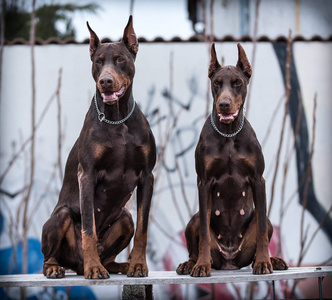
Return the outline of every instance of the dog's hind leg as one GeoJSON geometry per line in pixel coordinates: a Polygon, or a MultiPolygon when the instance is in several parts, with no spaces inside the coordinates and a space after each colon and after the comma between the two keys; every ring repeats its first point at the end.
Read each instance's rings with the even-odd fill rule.
{"type": "Polygon", "coordinates": [[[196,213],[191,219],[188,224],[185,231],[185,235],[187,244],[187,248],[189,253],[189,260],[183,263],[179,264],[176,271],[179,275],[185,275],[190,274],[193,268],[197,261],[199,252],[199,213],[196,213]]]}
{"type": "MultiPolygon", "coordinates": [[[[243,237],[243,242],[241,247],[241,251],[236,259],[236,265],[240,268],[244,267],[248,265],[252,262],[252,266],[254,266],[256,262],[255,252],[256,252],[257,229],[256,226],[257,221],[257,217],[255,216],[249,225],[247,230],[243,237]]],[[[273,270],[284,270],[288,269],[288,265],[283,259],[276,257],[270,257],[270,259],[273,270]]],[[[273,226],[267,216],[268,236],[269,242],[273,233],[273,226]]],[[[268,272],[272,272],[272,270],[268,270],[263,268],[262,273],[264,274],[268,272]]]]}
{"type": "Polygon", "coordinates": [[[112,225],[109,228],[103,236],[97,248],[99,248],[101,261],[106,270],[110,273],[119,273],[126,274],[128,270],[129,266],[129,262],[121,263],[115,262],[115,258],[122,250],[128,246],[133,236],[134,232],[134,224],[130,212],[125,208],[123,208],[119,219],[112,225]]]}
{"type": "Polygon", "coordinates": [[[50,219],[44,224],[42,232],[42,252],[44,256],[43,274],[48,278],[61,278],[65,276],[63,265],[61,267],[58,261],[59,253],[61,251],[60,247],[63,245],[63,241],[66,240],[66,244],[70,248],[74,250],[76,247],[74,226],[72,218],[69,209],[65,207],[59,209],[54,213],[52,215],[50,219]]]}

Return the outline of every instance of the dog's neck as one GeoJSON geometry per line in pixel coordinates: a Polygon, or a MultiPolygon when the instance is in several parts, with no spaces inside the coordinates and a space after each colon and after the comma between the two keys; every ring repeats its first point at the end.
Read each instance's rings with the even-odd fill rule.
{"type": "Polygon", "coordinates": [[[132,86],[129,86],[123,96],[113,104],[109,105],[104,103],[101,95],[97,87],[96,89],[97,103],[100,112],[104,114],[106,119],[113,121],[118,121],[124,119],[129,114],[132,109],[134,102],[133,96],[132,93],[132,86]]]}
{"type": "Polygon", "coordinates": [[[220,122],[218,114],[216,109],[214,105],[213,108],[212,114],[213,120],[216,126],[219,131],[225,134],[232,134],[234,133],[240,128],[244,112],[244,110],[243,105],[241,108],[237,117],[234,121],[229,124],[226,124],[222,122],[220,122]]]}

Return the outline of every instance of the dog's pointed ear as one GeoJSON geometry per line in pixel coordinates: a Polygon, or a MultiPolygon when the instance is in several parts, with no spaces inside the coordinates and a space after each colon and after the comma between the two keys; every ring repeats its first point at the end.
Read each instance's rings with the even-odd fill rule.
{"type": "Polygon", "coordinates": [[[210,64],[208,72],[208,77],[211,78],[214,73],[215,73],[217,69],[221,67],[218,61],[215,49],[215,43],[212,43],[211,47],[211,51],[210,64]]]}
{"type": "Polygon", "coordinates": [[[238,61],[236,66],[240,68],[245,75],[250,79],[250,78],[252,74],[252,69],[245,52],[243,48],[240,43],[237,44],[238,50],[238,61]]]}
{"type": "Polygon", "coordinates": [[[135,59],[138,51],[139,46],[138,42],[133,26],[132,15],[130,15],[129,18],[128,22],[124,30],[123,39],[123,41],[124,43],[135,59]]]}
{"type": "Polygon", "coordinates": [[[87,26],[90,33],[90,40],[89,49],[91,60],[94,53],[99,46],[100,45],[100,41],[98,37],[94,31],[93,31],[89,25],[88,20],[87,22],[87,26]]]}

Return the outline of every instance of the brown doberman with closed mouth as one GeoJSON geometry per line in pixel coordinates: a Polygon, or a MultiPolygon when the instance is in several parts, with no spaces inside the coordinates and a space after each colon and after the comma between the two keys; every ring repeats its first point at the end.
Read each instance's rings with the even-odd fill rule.
{"type": "Polygon", "coordinates": [[[156,159],[156,150],[155,141],[148,122],[134,100],[132,91],[135,68],[134,64],[138,48],[138,41],[135,34],[130,16],[121,41],[112,43],[101,43],[95,32],[87,25],[90,32],[90,54],[92,62],[92,74],[97,87],[78,139],[70,152],[66,165],[63,183],[58,202],[50,218],[44,225],[42,235],[42,251],[44,255],[43,274],[49,278],[60,278],[65,276],[64,268],[69,268],[89,279],[108,278],[110,273],[123,273],[129,276],[148,276],[148,267],[146,261],[147,230],[154,178],[152,172],[156,159]],[[125,207],[137,186],[137,223],[133,248],[130,254],[130,262],[116,263],[115,258],[129,243],[134,234],[134,225],[131,214],[125,207]]]}
{"type": "Polygon", "coordinates": [[[211,276],[211,268],[227,270],[238,269],[252,264],[254,274],[264,274],[271,273],[275,270],[284,270],[289,268],[282,258],[274,257],[269,257],[268,246],[273,230],[271,223],[266,215],[266,205],[265,182],[262,176],[264,169],[264,159],[261,148],[254,131],[244,115],[244,104],[248,85],[252,70],[242,46],[238,43],[238,61],[236,66],[221,66],[218,62],[213,42],[211,49],[211,57],[208,75],[210,79],[213,98],[213,111],[204,124],[195,153],[195,160],[199,198],[199,212],[192,217],[187,226],[185,233],[189,255],[189,260],[179,265],[177,269],[178,274],[189,274],[194,277],[211,276]]]}

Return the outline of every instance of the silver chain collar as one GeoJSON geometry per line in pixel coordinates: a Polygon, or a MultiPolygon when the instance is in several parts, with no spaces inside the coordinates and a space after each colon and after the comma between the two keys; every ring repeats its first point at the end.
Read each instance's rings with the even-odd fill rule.
{"type": "Polygon", "coordinates": [[[242,114],[242,118],[241,123],[238,129],[234,132],[230,134],[227,134],[220,131],[217,127],[213,119],[213,115],[211,112],[211,118],[210,116],[211,122],[211,124],[214,129],[222,136],[228,138],[236,136],[242,129],[243,128],[244,122],[245,108],[243,108],[242,114]]]}
{"type": "Polygon", "coordinates": [[[96,109],[98,114],[98,118],[100,122],[104,122],[109,124],[112,125],[117,125],[123,123],[130,118],[130,117],[134,111],[135,107],[135,101],[133,101],[133,106],[131,110],[127,116],[121,120],[117,121],[113,121],[106,119],[105,114],[101,112],[100,111],[98,107],[96,96],[96,94],[95,92],[94,98],[96,109]]]}

